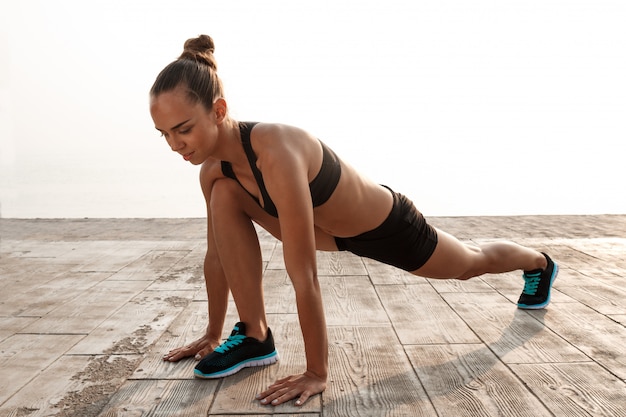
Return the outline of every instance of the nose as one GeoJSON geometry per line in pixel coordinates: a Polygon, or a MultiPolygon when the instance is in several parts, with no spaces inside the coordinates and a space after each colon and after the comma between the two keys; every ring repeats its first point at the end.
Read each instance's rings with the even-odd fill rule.
{"type": "Polygon", "coordinates": [[[181,150],[185,147],[185,143],[184,142],[171,137],[167,139],[167,142],[173,152],[178,152],[181,150]]]}

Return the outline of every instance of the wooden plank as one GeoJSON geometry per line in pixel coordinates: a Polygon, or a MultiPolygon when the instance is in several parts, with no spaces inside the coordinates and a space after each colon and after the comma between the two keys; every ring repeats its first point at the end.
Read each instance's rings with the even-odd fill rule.
{"type": "MultiPolygon", "coordinates": [[[[388,324],[389,320],[367,276],[320,276],[319,279],[326,313],[327,325],[365,325],[388,324]]],[[[295,293],[291,282],[285,270],[267,270],[264,277],[264,289],[266,310],[268,314],[297,314],[297,308],[295,300],[295,293]]]]}
{"type": "Polygon", "coordinates": [[[71,355],[61,357],[47,368],[42,370],[38,375],[0,407],[0,415],[26,415],[30,417],[47,416],[60,414],[67,415],[95,416],[118,388],[135,366],[139,358],[131,356],[102,356],[96,357],[71,355]]]}
{"type": "Polygon", "coordinates": [[[586,354],[594,361],[598,363],[622,379],[626,379],[626,352],[623,347],[626,339],[626,328],[607,317],[579,303],[563,303],[554,306],[546,313],[543,319],[546,326],[586,354]]]}
{"type": "MultiPolygon", "coordinates": [[[[329,275],[367,275],[367,271],[361,258],[354,255],[348,252],[326,252],[318,251],[316,255],[318,276],[329,275]]],[[[283,254],[282,243],[278,242],[267,265],[267,269],[285,269],[283,258],[283,254]]]]}
{"type": "MultiPolygon", "coordinates": [[[[132,375],[131,379],[188,379],[193,378],[193,369],[197,362],[192,358],[176,362],[166,362],[162,360],[162,355],[173,349],[190,343],[202,336],[206,329],[208,322],[207,306],[206,302],[192,302],[177,316],[151,347],[143,360],[132,375]]],[[[231,331],[234,324],[238,321],[234,306],[230,306],[223,332],[223,339],[227,338],[231,331]]]]}
{"type": "Polygon", "coordinates": [[[6,339],[0,343],[0,405],[36,376],[56,360],[80,340],[83,336],[75,335],[47,335],[17,334],[6,339]]]}
{"type": "Polygon", "coordinates": [[[291,281],[288,275],[284,269],[278,270],[267,269],[264,274],[263,281],[265,304],[267,314],[297,314],[297,308],[295,300],[295,292],[291,281]]]}
{"type": "MultiPolygon", "coordinates": [[[[9,286],[15,290],[11,291],[4,291],[0,292],[0,302],[10,301],[15,294],[25,293],[54,279],[58,276],[67,273],[75,268],[77,264],[65,263],[61,263],[52,258],[7,258],[0,261],[0,275],[3,285],[9,286]]],[[[16,313],[10,312],[3,308],[2,315],[18,314],[22,310],[18,308],[16,313]]]]}
{"type": "Polygon", "coordinates": [[[88,356],[63,356],[61,357],[13,395],[10,399],[0,406],[0,416],[19,416],[20,412],[24,415],[31,417],[47,416],[57,414],[60,410],[54,406],[63,396],[75,386],[75,382],[71,380],[74,375],[85,368],[90,359],[88,356]],[[24,412],[28,409],[28,413],[24,412]]]}
{"type": "Polygon", "coordinates": [[[586,254],[607,262],[612,262],[619,259],[626,260],[626,238],[622,237],[597,237],[595,238],[579,239],[570,241],[573,247],[586,254]]]}
{"type": "Polygon", "coordinates": [[[167,416],[189,417],[206,416],[219,380],[195,380],[170,380],[128,381],[117,391],[99,415],[100,417],[137,416],[167,416]]]}
{"type": "Polygon", "coordinates": [[[106,272],[117,272],[149,251],[154,247],[154,242],[128,241],[113,240],[111,241],[98,241],[80,242],[80,251],[72,255],[82,262],[75,270],[79,271],[106,272]]]}
{"type": "Polygon", "coordinates": [[[163,298],[159,297],[162,293],[145,292],[136,297],[107,318],[94,329],[67,353],[74,354],[99,354],[103,353],[116,354],[138,354],[145,353],[148,347],[156,341],[181,311],[190,303],[194,293],[193,291],[179,291],[168,293],[168,297],[163,298]]]}
{"type": "Polygon", "coordinates": [[[97,415],[110,398],[120,387],[124,383],[125,379],[132,371],[140,359],[139,355],[108,355],[93,357],[84,370],[74,375],[73,380],[76,380],[78,385],[77,389],[72,389],[55,405],[63,410],[65,415],[77,415],[88,417],[97,415]]]}
{"type": "MultiPolygon", "coordinates": [[[[29,240],[27,241],[17,241],[3,242],[3,253],[8,247],[5,245],[9,244],[10,250],[6,252],[6,256],[13,258],[23,258],[27,259],[40,258],[49,258],[56,259],[74,251],[78,245],[76,242],[66,242],[60,241],[54,242],[34,240],[29,240]]],[[[75,263],[70,260],[64,260],[63,263],[75,263]]]]}
{"type": "Polygon", "coordinates": [[[206,250],[203,248],[196,248],[170,267],[169,269],[156,278],[153,284],[147,290],[171,291],[180,290],[188,290],[192,289],[199,290],[204,288],[203,264],[206,250]]]}
{"type": "Polygon", "coordinates": [[[436,415],[429,399],[424,391],[392,329],[388,327],[331,327],[329,331],[330,349],[330,361],[329,386],[323,395],[324,401],[323,416],[432,416],[436,415]]]}
{"type": "Polygon", "coordinates": [[[476,343],[480,341],[471,330],[458,316],[434,289],[428,285],[385,285],[376,287],[377,292],[384,307],[387,312],[400,339],[403,344],[459,343],[476,343]]]}
{"type": "Polygon", "coordinates": [[[89,333],[114,312],[147,287],[150,282],[142,281],[103,281],[52,311],[26,328],[23,332],[36,333],[47,333],[82,334],[89,333]]]}
{"type": "Polygon", "coordinates": [[[584,361],[590,361],[588,357],[545,326],[543,319],[548,310],[529,312],[518,309],[498,293],[476,293],[469,295],[454,293],[442,294],[445,300],[491,350],[505,363],[577,362],[584,361]]]}
{"type": "Polygon", "coordinates": [[[437,415],[461,417],[490,416],[501,416],[506,415],[524,417],[552,416],[553,414],[541,404],[533,394],[529,392],[513,373],[484,345],[471,345],[458,344],[454,345],[404,346],[417,374],[437,411],[437,415]]]}
{"type": "Polygon", "coordinates": [[[367,271],[361,258],[348,252],[325,252],[317,251],[317,258],[318,276],[345,276],[354,275],[358,276],[367,275],[367,271]]]}
{"type": "MultiPolygon", "coordinates": [[[[467,280],[445,279],[429,279],[428,281],[438,293],[460,293],[464,294],[473,293],[479,293],[492,292],[495,290],[479,277],[477,277],[467,280]]],[[[466,295],[466,297],[471,298],[471,295],[466,295]]]]}
{"type": "Polygon", "coordinates": [[[18,333],[37,319],[38,318],[32,317],[0,317],[0,342],[17,333],[18,333]]]}
{"type": "Polygon", "coordinates": [[[567,364],[511,365],[512,369],[552,412],[556,415],[572,417],[579,416],[596,416],[613,417],[626,416],[626,384],[595,363],[575,363],[567,364]]]}
{"type": "MultiPolygon", "coordinates": [[[[626,291],[605,285],[599,284],[597,285],[563,286],[559,286],[559,291],[589,307],[605,315],[615,315],[626,314],[626,291]]],[[[624,281],[625,286],[626,288],[626,279],[624,281]]]]}
{"type": "Polygon", "coordinates": [[[319,280],[321,285],[327,324],[328,326],[339,325],[351,326],[356,325],[389,325],[390,321],[368,277],[364,276],[320,276],[319,280]]]}
{"type": "Polygon", "coordinates": [[[624,326],[626,326],[626,315],[609,315],[611,316],[607,316],[614,321],[623,325],[624,326]]]}
{"type": "Polygon", "coordinates": [[[558,284],[559,287],[566,286],[572,287],[575,286],[594,286],[598,285],[611,287],[618,290],[622,290],[626,284],[626,279],[623,272],[626,268],[626,264],[621,270],[622,272],[616,274],[611,272],[603,271],[596,269],[592,266],[581,270],[576,270],[565,267],[560,268],[558,284]]]}
{"type": "Polygon", "coordinates": [[[24,293],[17,294],[12,298],[11,303],[20,303],[23,307],[19,314],[23,316],[44,316],[60,306],[76,298],[107,278],[112,274],[109,272],[81,272],[69,271],[63,273],[49,281],[24,293]]]}
{"type": "Polygon", "coordinates": [[[152,281],[163,274],[171,268],[184,257],[189,254],[189,251],[183,250],[179,250],[175,251],[169,250],[164,251],[160,250],[152,250],[135,260],[111,276],[109,280],[113,281],[122,280],[120,281],[141,280],[145,280],[152,281]]]}
{"type": "MultiPolygon", "coordinates": [[[[277,412],[273,412],[269,409],[267,414],[246,414],[245,417],[265,417],[268,415],[274,415],[282,417],[321,417],[321,414],[317,413],[304,412],[302,413],[293,412],[287,413],[277,412]]],[[[209,417],[232,417],[234,414],[217,414],[209,413],[209,417]]]]}
{"type": "Polygon", "coordinates": [[[374,285],[392,285],[405,284],[409,285],[424,284],[428,285],[428,282],[424,278],[418,277],[398,268],[367,258],[361,258],[366,268],[368,274],[374,285]]]}

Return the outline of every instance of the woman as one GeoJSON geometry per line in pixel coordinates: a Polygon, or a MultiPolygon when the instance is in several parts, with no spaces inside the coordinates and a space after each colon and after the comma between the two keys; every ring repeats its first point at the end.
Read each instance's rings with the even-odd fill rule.
{"type": "Polygon", "coordinates": [[[190,355],[200,359],[194,373],[201,378],[215,378],[230,375],[245,367],[274,363],[277,357],[271,332],[267,325],[263,298],[261,253],[253,221],[283,242],[285,266],[294,286],[300,324],[304,340],[307,368],[303,373],[279,380],[257,397],[263,404],[277,405],[296,398],[296,405],[302,405],[310,397],[326,388],[328,365],[327,333],[316,267],[316,250],[346,250],[396,266],[422,277],[463,280],[483,274],[523,270],[526,283],[518,304],[519,308],[544,308],[549,302],[551,285],[559,269],[547,255],[510,242],[492,243],[477,247],[465,245],[452,236],[430,226],[407,198],[367,179],[339,158],[324,144],[303,130],[286,125],[238,122],[230,118],[213,54],[214,42],[208,35],[186,41],[182,55],[159,74],[151,90],[150,109],[155,125],[172,149],[194,165],[201,165],[200,180],[207,206],[207,248],[204,269],[209,305],[209,322],[205,335],[190,345],[172,350],[163,359],[174,362],[190,355]],[[220,343],[230,289],[241,317],[227,341],[220,343]]]}

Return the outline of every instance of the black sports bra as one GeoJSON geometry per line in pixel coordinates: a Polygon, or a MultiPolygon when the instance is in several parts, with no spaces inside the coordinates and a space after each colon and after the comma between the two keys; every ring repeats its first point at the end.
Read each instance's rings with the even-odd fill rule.
{"type": "MultiPolygon", "coordinates": [[[[315,207],[322,205],[328,200],[336,188],[340,178],[341,172],[341,167],[340,162],[336,154],[322,142],[320,140],[323,150],[323,159],[321,168],[317,175],[309,184],[313,205],[315,207]]],[[[242,144],[263,199],[264,206],[262,207],[266,212],[274,217],[278,217],[278,213],[274,203],[268,193],[263,180],[262,174],[256,165],[257,157],[252,148],[250,141],[250,134],[252,129],[258,122],[239,122],[242,144]]],[[[221,161],[222,174],[237,181],[255,200],[260,205],[260,201],[246,189],[237,178],[229,161],[221,161]]]]}

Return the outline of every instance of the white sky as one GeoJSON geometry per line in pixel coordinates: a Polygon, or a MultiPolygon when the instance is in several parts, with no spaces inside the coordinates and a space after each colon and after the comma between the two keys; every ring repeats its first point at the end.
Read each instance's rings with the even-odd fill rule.
{"type": "Polygon", "coordinates": [[[154,129],[148,110],[148,91],[158,72],[181,53],[184,40],[206,32],[216,41],[216,57],[232,114],[239,120],[272,121],[299,125],[325,141],[346,160],[372,178],[409,196],[426,215],[473,215],[626,213],[624,189],[626,144],[626,2],[619,0],[530,0],[244,1],[25,0],[0,2],[0,216],[10,217],[202,217],[205,211],[195,168],[170,151],[154,129]]]}

